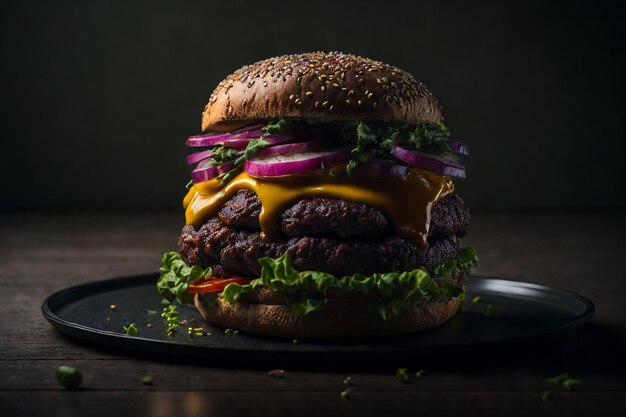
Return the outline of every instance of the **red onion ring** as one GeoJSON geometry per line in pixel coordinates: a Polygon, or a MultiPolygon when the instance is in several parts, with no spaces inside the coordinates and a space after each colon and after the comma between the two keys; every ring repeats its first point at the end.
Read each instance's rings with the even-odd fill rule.
{"type": "Polygon", "coordinates": [[[267,147],[256,152],[256,157],[259,157],[273,155],[284,155],[298,153],[313,152],[321,150],[328,147],[328,143],[324,141],[311,141],[307,142],[290,143],[281,145],[271,146],[267,147]]]}
{"type": "Polygon", "coordinates": [[[350,148],[341,148],[333,150],[321,152],[311,152],[294,154],[286,156],[282,155],[273,155],[261,158],[256,158],[246,161],[245,166],[245,170],[249,175],[263,177],[270,177],[288,175],[301,174],[322,169],[322,167],[327,168],[346,162],[350,159],[350,148]]]}
{"type": "Polygon", "coordinates": [[[218,166],[212,166],[210,163],[210,159],[205,159],[198,164],[196,168],[191,173],[193,182],[198,183],[210,180],[230,170],[234,167],[234,161],[229,161],[224,163],[218,166]]]}
{"type": "Polygon", "coordinates": [[[400,160],[414,167],[429,171],[439,175],[463,178],[465,178],[465,167],[460,163],[434,155],[428,154],[418,151],[414,151],[408,150],[399,146],[394,146],[391,151],[391,154],[400,160]]]}
{"type": "Polygon", "coordinates": [[[193,164],[208,158],[211,156],[212,152],[211,150],[206,150],[194,153],[187,156],[187,163],[189,164],[193,164]]]}
{"type": "Polygon", "coordinates": [[[469,155],[469,145],[468,145],[464,143],[453,139],[447,138],[443,138],[443,141],[456,153],[464,155],[469,155]]]}

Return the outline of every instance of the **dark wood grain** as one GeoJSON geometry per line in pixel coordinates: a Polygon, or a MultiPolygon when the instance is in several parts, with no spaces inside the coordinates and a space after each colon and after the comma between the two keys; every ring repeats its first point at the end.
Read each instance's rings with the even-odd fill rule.
{"type": "Polygon", "coordinates": [[[624,371],[626,328],[626,250],[622,242],[626,229],[626,214],[620,213],[476,213],[467,241],[477,246],[482,263],[475,273],[541,283],[576,291],[594,300],[597,313],[588,326],[540,351],[494,352],[495,358],[470,357],[449,367],[442,363],[421,365],[429,372],[422,378],[403,385],[394,378],[393,369],[379,369],[367,362],[355,369],[295,370],[285,364],[285,379],[269,378],[263,366],[250,369],[151,360],[87,346],[61,336],[41,317],[40,306],[46,295],[70,285],[108,278],[156,271],[162,252],[174,248],[181,223],[179,214],[1,214],[0,223],[0,281],[5,298],[0,308],[0,404],[3,415],[204,415],[408,415],[626,415],[626,379],[624,371]],[[55,382],[54,371],[62,363],[81,368],[84,378],[80,391],[66,391],[55,382]],[[584,381],[575,392],[567,392],[544,383],[544,379],[565,371],[584,381]],[[339,398],[343,379],[350,374],[354,380],[350,401],[339,398]],[[142,386],[141,378],[148,374],[154,377],[154,386],[142,386]],[[540,399],[545,390],[554,391],[549,401],[540,399]]]}

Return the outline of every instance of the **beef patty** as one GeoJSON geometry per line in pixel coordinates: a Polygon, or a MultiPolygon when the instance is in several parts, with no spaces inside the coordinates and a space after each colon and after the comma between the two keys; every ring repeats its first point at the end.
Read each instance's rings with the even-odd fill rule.
{"type": "Polygon", "coordinates": [[[438,264],[456,256],[458,248],[458,237],[462,236],[469,223],[469,214],[462,200],[456,194],[451,194],[438,201],[431,210],[431,221],[427,248],[421,249],[412,242],[393,235],[389,221],[382,212],[363,203],[334,199],[322,198],[302,199],[284,211],[280,219],[280,228],[285,238],[265,243],[260,237],[259,215],[262,204],[253,190],[244,189],[237,192],[217,214],[197,229],[190,225],[184,226],[179,241],[179,250],[188,265],[213,266],[215,277],[239,275],[257,277],[261,271],[257,260],[263,256],[277,257],[287,252],[294,267],[300,270],[317,270],[340,276],[359,273],[368,275],[374,273],[409,270],[422,266],[431,273],[438,264]]]}
{"type": "MultiPolygon", "coordinates": [[[[374,237],[390,235],[392,231],[389,221],[381,211],[363,203],[329,198],[302,199],[282,213],[280,228],[285,236],[294,237],[317,235],[326,235],[344,238],[353,238],[374,237]]],[[[431,210],[431,222],[428,236],[435,237],[455,233],[460,236],[464,235],[470,219],[469,213],[460,197],[453,193],[438,200],[431,210]]],[[[225,224],[232,227],[260,230],[259,218],[261,203],[255,192],[248,189],[241,189],[225,205],[218,214],[219,219],[225,224]]]]}

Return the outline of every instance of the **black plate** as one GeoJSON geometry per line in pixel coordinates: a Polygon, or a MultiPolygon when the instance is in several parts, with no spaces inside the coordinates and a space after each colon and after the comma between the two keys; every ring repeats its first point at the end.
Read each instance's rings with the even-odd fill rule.
{"type": "Polygon", "coordinates": [[[212,335],[192,338],[187,333],[187,325],[183,326],[172,336],[167,336],[164,320],[160,316],[162,308],[155,286],[157,274],[107,280],[81,285],[59,291],[46,299],[42,306],[43,315],[51,324],[64,334],[100,345],[151,353],[210,359],[239,359],[303,361],[312,360],[355,361],[388,357],[399,357],[459,349],[500,347],[509,343],[535,342],[570,332],[586,323],[593,316],[594,306],[590,300],[574,293],[532,283],[472,276],[467,282],[465,312],[460,312],[444,325],[432,330],[411,335],[376,339],[329,341],[301,340],[294,346],[292,340],[261,337],[243,334],[226,335],[223,329],[205,323],[197,311],[192,306],[178,306],[180,320],[186,320],[190,325],[203,327],[212,335]],[[135,321],[139,330],[137,337],[123,334],[123,326],[135,321]],[[115,311],[110,310],[111,303],[117,306],[115,311]],[[474,302],[475,296],[481,299],[474,302]]]}

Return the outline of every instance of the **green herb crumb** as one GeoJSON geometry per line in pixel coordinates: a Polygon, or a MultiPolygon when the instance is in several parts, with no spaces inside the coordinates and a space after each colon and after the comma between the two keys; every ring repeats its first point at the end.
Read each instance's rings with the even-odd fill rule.
{"type": "Polygon", "coordinates": [[[542,397],[542,401],[544,402],[548,401],[548,400],[551,395],[551,391],[547,390],[543,393],[542,397]]]}
{"type": "Polygon", "coordinates": [[[351,390],[352,389],[348,388],[344,390],[343,390],[339,393],[340,397],[341,398],[345,400],[349,400],[350,398],[351,390]]]}
{"type": "Polygon", "coordinates": [[[179,326],[178,317],[178,312],[175,305],[169,305],[164,307],[161,316],[163,318],[165,318],[167,326],[167,335],[172,336],[179,326]]]}
{"type": "Polygon", "coordinates": [[[405,368],[398,368],[396,371],[395,375],[397,379],[401,382],[405,383],[409,382],[409,379],[407,373],[407,369],[405,368]]]}
{"type": "Polygon", "coordinates": [[[153,385],[153,381],[152,376],[148,375],[147,375],[143,377],[141,381],[143,385],[147,385],[151,386],[153,385]]]}
{"type": "Polygon", "coordinates": [[[203,328],[201,327],[188,327],[188,333],[190,337],[198,337],[208,335],[208,333],[205,333],[203,328]]]}
{"type": "Polygon", "coordinates": [[[56,376],[59,383],[68,390],[72,390],[78,388],[82,381],[82,375],[80,371],[76,368],[67,365],[59,366],[56,372],[56,376]]]}
{"type": "Polygon", "coordinates": [[[481,299],[481,297],[479,296],[474,296],[476,297],[472,298],[472,302],[475,303],[479,302],[481,299]]]}
{"type": "Polygon", "coordinates": [[[299,343],[298,339],[293,339],[292,342],[292,346],[297,346],[299,343]]]}
{"type": "Polygon", "coordinates": [[[426,372],[425,370],[420,370],[416,372],[415,375],[416,378],[420,378],[427,373],[426,372]]]}
{"type": "Polygon", "coordinates": [[[572,378],[569,378],[564,381],[563,381],[562,385],[567,391],[571,391],[572,390],[574,386],[578,385],[582,382],[580,380],[572,378]]]}
{"type": "Polygon", "coordinates": [[[227,328],[224,332],[225,335],[229,335],[236,336],[240,333],[238,332],[240,331],[229,328],[227,328]]]}
{"type": "Polygon", "coordinates": [[[485,313],[484,312],[485,317],[497,318],[501,317],[499,313],[494,311],[494,308],[492,304],[487,304],[486,308],[485,313]]]}
{"type": "Polygon", "coordinates": [[[569,375],[567,373],[563,373],[554,377],[546,379],[545,382],[551,384],[557,385],[561,385],[565,380],[569,379],[569,375]]]}
{"type": "Polygon", "coordinates": [[[564,373],[554,377],[546,379],[545,382],[551,384],[560,386],[567,390],[567,391],[571,391],[573,388],[581,383],[581,380],[576,379],[571,377],[568,373],[564,373]]]}
{"type": "Polygon", "coordinates": [[[132,322],[127,326],[123,326],[123,330],[126,335],[135,336],[137,336],[139,332],[138,327],[137,329],[136,323],[132,322]]]}

